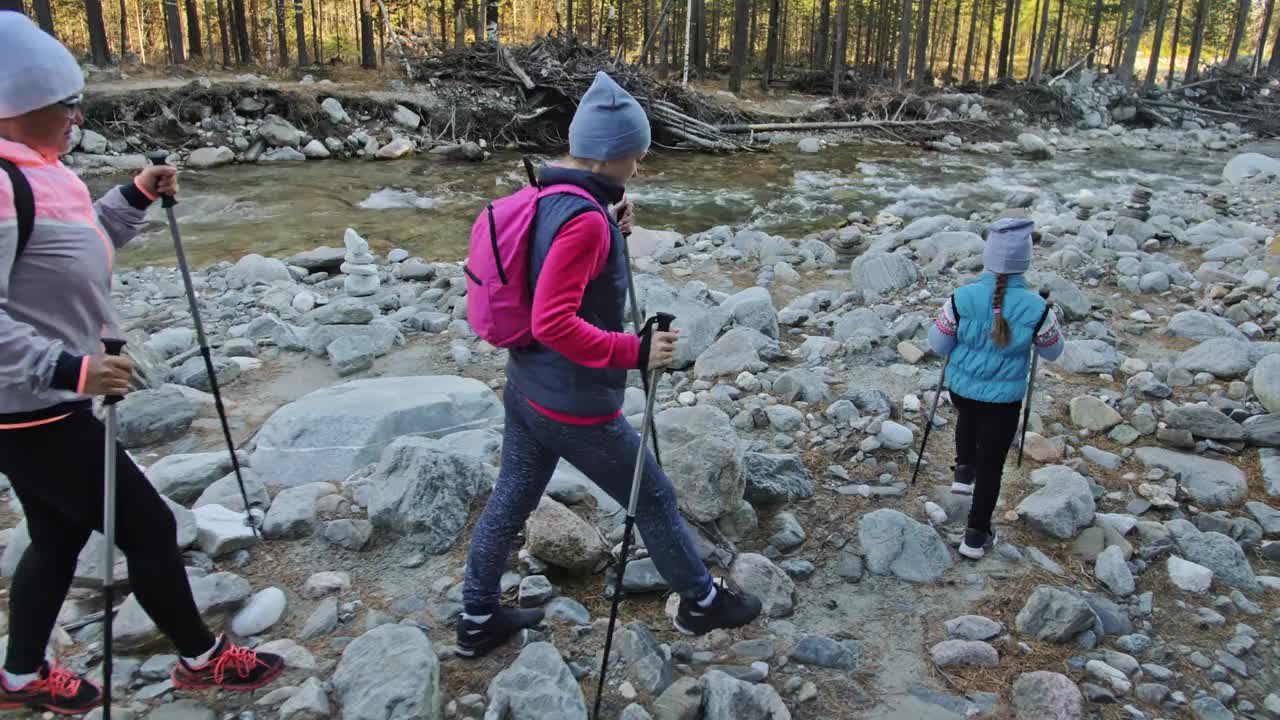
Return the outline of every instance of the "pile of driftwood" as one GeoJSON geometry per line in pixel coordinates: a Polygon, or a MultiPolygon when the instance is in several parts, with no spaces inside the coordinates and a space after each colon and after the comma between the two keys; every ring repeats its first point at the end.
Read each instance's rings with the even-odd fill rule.
{"type": "Polygon", "coordinates": [[[751,150],[751,144],[719,130],[716,124],[741,122],[745,117],[677,84],[661,82],[641,68],[616,61],[605,52],[570,39],[549,35],[526,47],[511,47],[488,42],[439,54],[408,59],[410,79],[419,82],[496,90],[516,101],[511,135],[523,141],[549,146],[565,143],[564,135],[579,98],[588,89],[598,71],[606,71],[645,106],[655,133],[655,141],[662,147],[719,151],[751,150]]]}
{"type": "Polygon", "coordinates": [[[1198,115],[1224,122],[1233,121],[1242,127],[1261,136],[1270,137],[1280,136],[1280,90],[1274,77],[1262,72],[1255,76],[1245,64],[1228,65],[1223,64],[1208,68],[1200,79],[1170,89],[1158,88],[1148,90],[1138,98],[1139,112],[1154,123],[1172,125],[1177,120],[1198,115]]]}

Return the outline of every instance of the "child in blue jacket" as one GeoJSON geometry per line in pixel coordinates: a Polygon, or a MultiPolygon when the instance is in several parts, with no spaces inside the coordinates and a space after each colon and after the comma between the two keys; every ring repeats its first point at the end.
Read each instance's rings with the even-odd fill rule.
{"type": "Polygon", "coordinates": [[[1027,390],[1031,347],[1048,362],[1059,358],[1065,345],[1055,316],[1047,302],[1027,287],[1023,274],[1031,267],[1033,221],[1021,218],[1003,218],[989,226],[983,258],[985,270],[977,281],[958,289],[943,306],[928,334],[932,350],[950,358],[945,372],[952,403],[957,408],[955,477],[952,492],[974,496],[960,554],[971,559],[982,559],[987,545],[994,540],[990,521],[999,495],[1003,465],[1018,428],[1021,403],[1027,390]]]}

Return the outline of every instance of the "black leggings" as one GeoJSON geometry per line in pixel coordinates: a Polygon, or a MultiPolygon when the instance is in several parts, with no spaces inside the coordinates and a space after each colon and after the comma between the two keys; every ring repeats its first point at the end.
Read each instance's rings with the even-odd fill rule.
{"type": "Polygon", "coordinates": [[[951,392],[952,401],[958,412],[956,431],[956,464],[970,466],[976,471],[976,480],[971,508],[967,527],[989,532],[991,519],[1000,491],[1003,467],[1018,427],[1021,403],[988,403],[968,399],[951,392]]]}
{"type": "MultiPolygon", "coordinates": [[[[10,591],[10,631],[4,668],[15,675],[35,672],[44,659],[46,645],[73,578],[79,555],[94,530],[102,530],[105,426],[86,410],[52,423],[28,428],[0,430],[0,471],[7,475],[24,509],[31,542],[16,568],[10,591]]],[[[193,657],[210,650],[215,640],[196,608],[176,539],[176,522],[167,505],[122,448],[117,445],[117,493],[116,544],[127,558],[130,582],[141,606],[184,656],[193,657]]]]}

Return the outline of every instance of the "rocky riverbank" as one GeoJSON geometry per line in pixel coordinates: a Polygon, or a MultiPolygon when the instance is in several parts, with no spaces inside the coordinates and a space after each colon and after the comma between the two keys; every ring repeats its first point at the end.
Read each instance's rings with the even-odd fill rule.
{"type": "MultiPolygon", "coordinates": [[[[658,430],[667,467],[713,571],[765,599],[767,616],[750,628],[689,640],[672,631],[666,585],[640,547],[623,580],[628,592],[607,687],[606,718],[747,718],[1268,718],[1280,715],[1280,293],[1280,271],[1268,254],[1280,195],[1280,166],[1266,156],[1242,155],[1225,164],[1222,181],[1154,195],[1142,186],[1120,196],[1038,190],[1006,203],[1035,218],[1041,232],[1031,284],[1053,292],[1070,343],[1060,363],[1040,365],[1023,469],[1009,465],[996,517],[999,545],[977,564],[957,557],[968,503],[948,492],[952,411],[944,400],[919,485],[907,483],[941,363],[926,350],[927,325],[941,301],[980,270],[981,228],[1007,206],[960,217],[851,216],[844,227],[796,239],[725,226],[690,236],[637,231],[637,292],[646,311],[672,311],[682,332],[676,366],[658,385],[658,430]]],[[[290,658],[285,681],[250,698],[175,697],[166,675],[175,658],[131,597],[115,619],[120,704],[135,716],[319,718],[583,718],[596,681],[622,519],[616,504],[565,463],[558,469],[503,582],[508,601],[548,609],[548,623],[480,662],[458,659],[450,648],[470,523],[483,505],[500,461],[503,353],[476,339],[465,319],[465,281],[458,263],[426,263],[401,250],[375,256],[354,229],[337,245],[283,258],[251,256],[196,272],[200,303],[266,539],[257,543],[241,522],[242,506],[220,437],[177,274],[166,267],[117,272],[115,296],[140,368],[137,391],[119,406],[123,438],[174,509],[198,600],[213,624],[290,658]]],[[[67,602],[54,642],[73,669],[98,666],[100,626],[84,623],[96,596],[87,592],[67,602]]],[[[26,541],[22,523],[6,533],[2,570],[10,573],[26,541]]],[[[625,412],[638,424],[642,398],[635,376],[625,412]]],[[[1074,136],[1047,134],[1050,153],[1074,136]]],[[[96,573],[92,547],[78,575],[96,573]]],[[[1220,127],[1213,142],[1239,141],[1220,127]]]]}

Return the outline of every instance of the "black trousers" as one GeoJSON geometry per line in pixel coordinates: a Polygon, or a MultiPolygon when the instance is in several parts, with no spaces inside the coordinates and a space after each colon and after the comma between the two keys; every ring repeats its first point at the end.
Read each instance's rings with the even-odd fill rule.
{"type": "MultiPolygon", "coordinates": [[[[43,661],[48,640],[74,576],[79,555],[94,530],[101,531],[103,518],[105,426],[88,411],[81,411],[55,422],[28,428],[0,430],[0,471],[7,475],[25,511],[31,543],[16,568],[10,591],[10,630],[4,668],[15,675],[35,672],[43,661]]],[[[166,503],[121,447],[116,446],[117,488],[116,544],[127,559],[130,581],[140,605],[183,655],[191,658],[209,650],[216,641],[196,608],[176,539],[176,522],[166,503]]]]}
{"type": "Polygon", "coordinates": [[[1018,427],[1021,403],[987,403],[969,399],[952,392],[951,399],[958,412],[956,431],[956,464],[973,467],[977,474],[967,527],[989,532],[992,515],[1000,492],[1003,467],[1018,427]]]}

